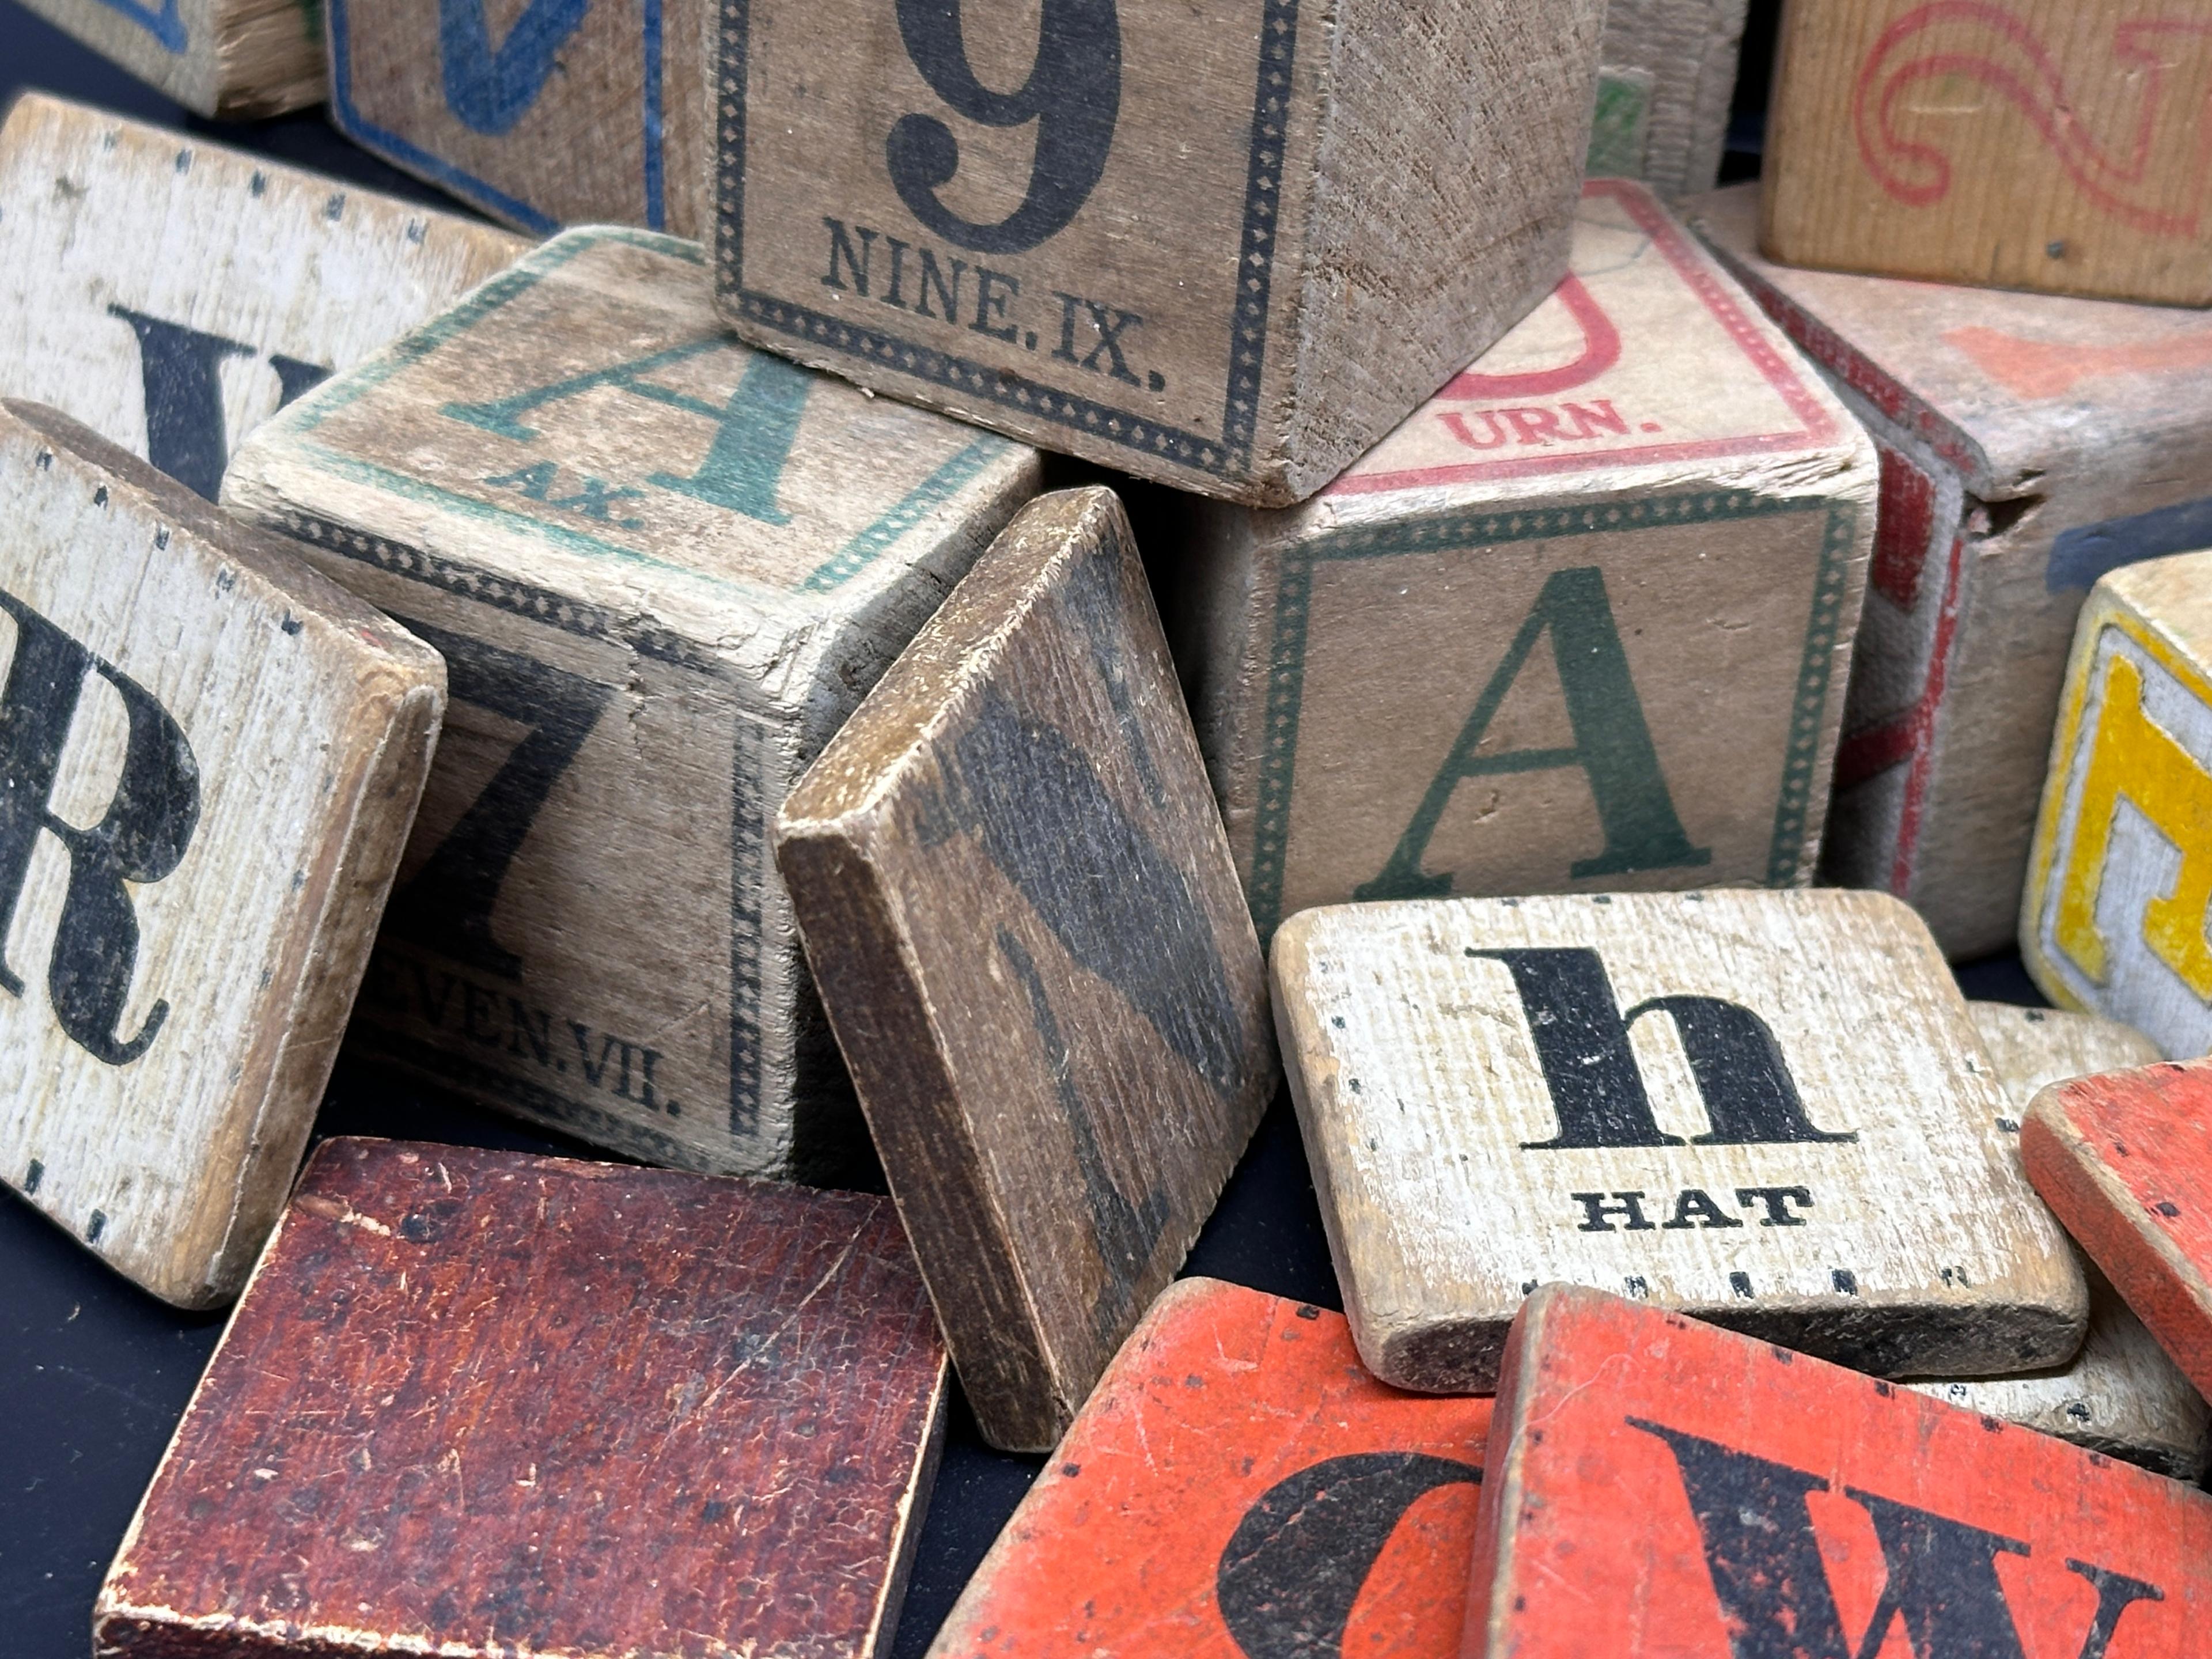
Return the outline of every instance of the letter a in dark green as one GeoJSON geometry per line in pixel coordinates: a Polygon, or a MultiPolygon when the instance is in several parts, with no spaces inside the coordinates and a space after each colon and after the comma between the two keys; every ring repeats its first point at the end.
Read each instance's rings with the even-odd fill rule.
{"type": "Polygon", "coordinates": [[[1585,773],[1605,834],[1604,851],[1570,866],[1572,878],[1710,864],[1711,849],[1691,845],[1673,805],[1630,672],[1599,568],[1560,569],[1551,575],[1490,680],[1382,872],[1354,890],[1360,901],[1439,896],[1450,892],[1452,872],[1425,873],[1420,866],[1430,840],[1461,781],[1470,777],[1574,768],[1585,773]],[[1478,757],[1476,751],[1540,635],[1547,630],[1575,742],[1570,748],[1528,749],[1478,757]]]}

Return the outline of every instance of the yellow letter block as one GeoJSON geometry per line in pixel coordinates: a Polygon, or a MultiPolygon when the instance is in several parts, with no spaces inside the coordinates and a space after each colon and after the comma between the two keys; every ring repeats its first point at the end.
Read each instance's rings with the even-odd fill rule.
{"type": "Polygon", "coordinates": [[[2146,562],[2111,573],[2098,582],[2078,623],[2037,830],[2020,932],[2023,955],[2037,983],[2061,1006],[2114,1017],[2146,1031],[2171,1058],[2195,1057],[2212,1048],[2212,942],[2206,931],[2212,905],[2212,552],[2196,552],[2146,562]]]}

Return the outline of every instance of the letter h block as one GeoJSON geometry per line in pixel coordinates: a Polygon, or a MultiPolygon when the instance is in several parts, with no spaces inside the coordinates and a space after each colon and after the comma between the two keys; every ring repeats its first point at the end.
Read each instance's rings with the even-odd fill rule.
{"type": "Polygon", "coordinates": [[[713,1172],[830,1176],[867,1157],[866,1134],[801,963],[787,896],[769,861],[766,829],[792,781],[1004,521],[1036,488],[1039,458],[1022,446],[860,393],[730,342],[706,305],[697,246],[637,230],[567,233],[451,310],[263,427],[238,455],[224,486],[234,511],[288,534],[332,576],[404,617],[447,658],[454,708],[352,1030],[356,1048],[496,1106],[650,1161],[713,1172]]]}
{"type": "Polygon", "coordinates": [[[2170,1059],[2196,1058],[2212,1048],[2212,553],[2191,553],[2124,568],[2100,579],[2081,615],[2069,664],[2019,921],[2022,957],[2039,988],[2063,1006],[2118,1019],[2146,1033],[2170,1059]]]}
{"type": "Polygon", "coordinates": [[[1584,188],[1571,273],[1559,291],[1315,501],[1286,513],[1197,503],[1178,515],[1183,556],[1165,561],[1165,606],[1207,760],[1262,938],[1295,910],[1351,899],[1805,883],[1814,866],[1873,527],[1875,459],[1858,426],[1745,295],[1644,186],[1607,179],[1584,188]]]}

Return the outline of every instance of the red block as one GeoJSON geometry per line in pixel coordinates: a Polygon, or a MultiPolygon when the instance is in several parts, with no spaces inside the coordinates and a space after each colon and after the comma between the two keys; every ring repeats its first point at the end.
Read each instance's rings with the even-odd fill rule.
{"type": "Polygon", "coordinates": [[[94,1608],[96,1650],[139,1659],[387,1655],[723,1659],[735,1653],[857,1659],[889,1648],[910,1547],[933,1471],[947,1369],[927,1297],[888,1200],[702,1176],[404,1142],[336,1140],[312,1159],[143,1502],[94,1608]]]}
{"type": "Polygon", "coordinates": [[[1341,1316],[1216,1281],[1188,1279],[1165,1291],[1117,1355],[939,1633],[931,1659],[1442,1659],[1459,1641],[1490,1400],[1404,1395],[1376,1382],[1362,1370],[1341,1316]]]}
{"type": "Polygon", "coordinates": [[[2030,1179],[2063,1224],[2200,1393],[2212,1394],[2212,1060],[2102,1073],[2054,1085],[2039,1094],[2023,1125],[2022,1152],[2030,1179]]]}
{"type": "Polygon", "coordinates": [[[2205,1652],[2212,1640],[2212,1500],[2192,1488],[2047,1437],[1710,1325],[1595,1291],[1551,1286],[1529,1298],[1510,1335],[1480,1507],[1466,1654],[1475,1659],[2158,1659],[2205,1652]]]}

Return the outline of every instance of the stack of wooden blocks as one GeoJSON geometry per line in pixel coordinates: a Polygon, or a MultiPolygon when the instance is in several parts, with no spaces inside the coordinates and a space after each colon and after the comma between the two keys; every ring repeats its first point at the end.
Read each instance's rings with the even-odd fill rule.
{"type": "Polygon", "coordinates": [[[1986,1654],[2185,1652],[2212,1592],[2212,235],[2195,172],[2212,21],[2057,0],[1795,0],[1784,16],[1761,182],[1714,191],[1743,0],[1309,4],[1054,0],[1012,12],[902,0],[32,0],[34,8],[209,115],[328,106],[355,140],[520,232],[408,204],[34,94],[0,128],[0,291],[18,331],[0,386],[0,1178],[137,1285],[183,1308],[238,1306],[93,1612],[101,1654],[888,1655],[957,1378],[988,1442],[1052,1457],[934,1639],[934,1659],[1068,1655],[1986,1654]],[[1288,1083],[1345,1311],[1178,1273],[1258,1123],[1288,1083]],[[629,1162],[310,1135],[339,1048],[426,1088],[523,1116],[629,1162]],[[1948,965],[2014,939],[2053,1011],[1966,1002],[1948,965]]]}

